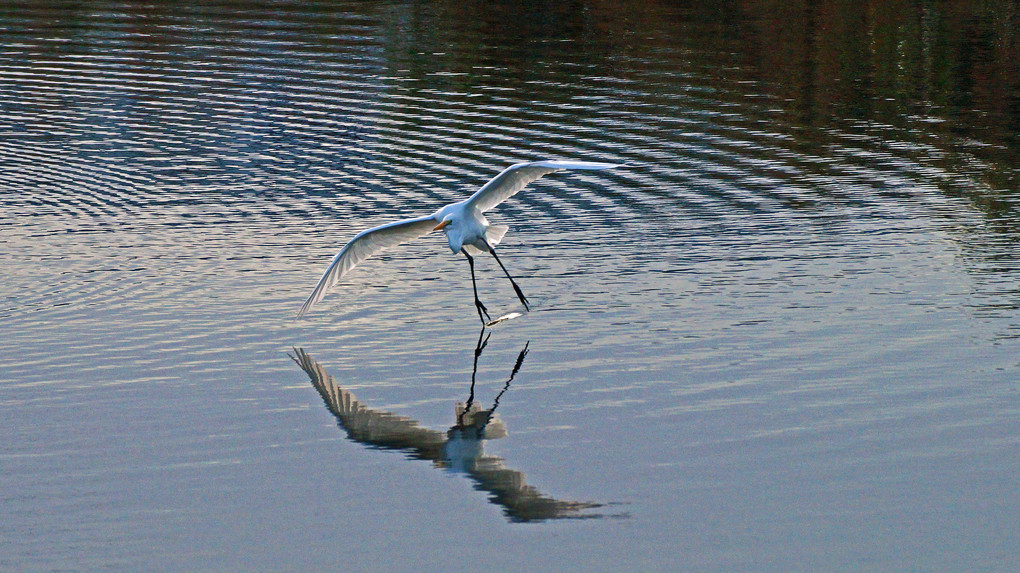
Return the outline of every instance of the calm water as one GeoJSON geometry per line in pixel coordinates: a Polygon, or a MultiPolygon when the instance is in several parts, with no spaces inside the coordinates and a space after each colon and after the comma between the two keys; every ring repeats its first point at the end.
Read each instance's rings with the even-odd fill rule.
{"type": "MultiPolygon", "coordinates": [[[[476,570],[1014,570],[1019,567],[1020,379],[1020,10],[1014,2],[789,3],[785,2],[539,4],[520,9],[480,2],[228,4],[194,9],[163,3],[91,2],[79,10],[20,1],[0,9],[0,502],[0,570],[476,570]],[[293,316],[337,248],[358,230],[460,200],[509,163],[540,158],[572,158],[627,163],[613,172],[550,174],[491,214],[512,226],[500,252],[534,307],[480,337],[467,267],[436,235],[363,264],[304,321],[293,316]]],[[[478,262],[482,298],[495,312],[519,311],[515,295],[491,258],[478,262]]]]}

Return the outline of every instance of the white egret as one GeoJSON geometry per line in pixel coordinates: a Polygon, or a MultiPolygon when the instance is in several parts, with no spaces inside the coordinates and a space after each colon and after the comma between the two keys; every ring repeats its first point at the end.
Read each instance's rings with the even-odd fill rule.
{"type": "Polygon", "coordinates": [[[324,297],[328,289],[337,283],[341,277],[361,262],[377,252],[406,242],[437,230],[443,230],[453,253],[463,253],[469,262],[476,309],[483,325],[489,317],[486,307],[479,300],[475,278],[473,254],[488,252],[493,256],[509,280],[525,309],[530,310],[527,299],[496,254],[494,247],[498,245],[509,228],[504,225],[492,225],[483,214],[517,193],[529,183],[555,171],[566,170],[601,170],[620,166],[608,163],[549,160],[515,164],[507,168],[465,200],[447,205],[430,215],[389,223],[360,232],[335,256],[310,295],[299,310],[298,317],[302,316],[324,297]]]}

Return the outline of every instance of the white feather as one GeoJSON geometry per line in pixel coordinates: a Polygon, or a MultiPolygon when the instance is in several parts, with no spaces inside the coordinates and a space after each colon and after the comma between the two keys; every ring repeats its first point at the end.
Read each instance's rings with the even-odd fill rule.
{"type": "Polygon", "coordinates": [[[482,212],[488,211],[514,195],[530,183],[552,172],[563,170],[601,170],[620,166],[616,164],[593,162],[562,161],[546,161],[521,163],[510,166],[487,183],[468,199],[467,203],[482,212]]]}
{"type": "Polygon", "coordinates": [[[324,297],[327,290],[338,282],[342,276],[368,257],[381,251],[422,236],[434,229],[438,221],[430,216],[404,220],[380,226],[363,231],[354,237],[334,258],[320,279],[317,285],[299,310],[298,317],[302,316],[324,297]]]}
{"type": "MultiPolygon", "coordinates": [[[[324,297],[328,289],[337,283],[344,275],[358,264],[375,253],[422,236],[442,225],[450,247],[455,254],[464,250],[468,255],[487,251],[500,243],[509,228],[504,225],[491,225],[483,214],[517,193],[529,183],[549,173],[562,170],[601,170],[619,166],[607,163],[568,161],[539,161],[517,164],[505,169],[466,200],[447,205],[429,216],[408,219],[372,228],[358,234],[336,255],[299,311],[298,316],[302,316],[324,297]]],[[[517,285],[513,283],[518,295],[527,308],[527,302],[517,285]]],[[[481,318],[481,307],[475,296],[481,318]]]]}

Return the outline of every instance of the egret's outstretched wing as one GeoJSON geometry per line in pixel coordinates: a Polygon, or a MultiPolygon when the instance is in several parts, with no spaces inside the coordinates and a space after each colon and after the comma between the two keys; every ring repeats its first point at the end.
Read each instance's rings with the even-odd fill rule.
{"type": "Polygon", "coordinates": [[[468,204],[476,207],[482,212],[490,210],[515,194],[531,182],[538,179],[547,174],[562,170],[600,170],[621,166],[616,164],[593,162],[567,161],[556,161],[548,160],[516,164],[509,167],[487,183],[467,200],[468,204]]]}
{"type": "Polygon", "coordinates": [[[437,224],[437,220],[430,216],[404,220],[380,226],[363,231],[354,237],[334,258],[315,288],[300,309],[297,316],[301,317],[325,296],[326,291],[338,282],[343,275],[365,259],[378,252],[422,236],[432,231],[437,224]]]}

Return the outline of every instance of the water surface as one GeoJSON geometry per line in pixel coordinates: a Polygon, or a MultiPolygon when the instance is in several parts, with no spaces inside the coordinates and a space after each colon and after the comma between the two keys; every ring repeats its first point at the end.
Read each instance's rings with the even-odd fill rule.
{"type": "MultiPolygon", "coordinates": [[[[1012,3],[628,3],[494,7],[484,3],[238,3],[204,7],[103,2],[76,9],[26,1],[0,10],[0,428],[1,569],[319,570],[459,570],[478,567],[556,570],[1011,570],[1017,567],[1020,328],[1018,173],[1020,13],[1012,3]],[[622,170],[547,175],[489,217],[511,226],[500,255],[533,303],[532,312],[494,327],[481,354],[467,265],[436,235],[364,263],[302,321],[293,316],[335,251],[358,230],[460,200],[508,164],[542,157],[626,163],[622,170]],[[386,420],[400,435],[367,433],[363,421],[386,420]]],[[[482,299],[496,314],[522,310],[494,260],[478,259],[482,299]]]]}

